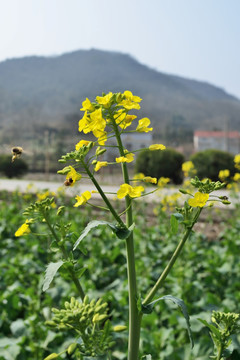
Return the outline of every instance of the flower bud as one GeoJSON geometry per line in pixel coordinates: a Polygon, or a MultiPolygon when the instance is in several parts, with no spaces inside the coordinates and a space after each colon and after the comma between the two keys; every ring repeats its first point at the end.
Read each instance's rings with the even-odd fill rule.
{"type": "Polygon", "coordinates": [[[68,347],[67,352],[69,355],[73,354],[77,346],[77,343],[73,343],[68,347]]]}
{"type": "Polygon", "coordinates": [[[60,206],[57,211],[57,216],[61,216],[64,212],[65,208],[65,206],[60,206]]]}
{"type": "Polygon", "coordinates": [[[183,193],[181,194],[192,195],[191,193],[184,189],[179,189],[179,192],[183,193]]]}
{"type": "Polygon", "coordinates": [[[71,169],[70,168],[68,165],[67,167],[65,167],[61,170],[57,171],[58,174],[65,175],[69,173],[71,169]]]}
{"type": "Polygon", "coordinates": [[[71,297],[70,304],[71,304],[71,308],[74,308],[75,304],[76,301],[74,297],[71,297]]]}
{"type": "Polygon", "coordinates": [[[66,309],[70,309],[70,303],[66,301],[64,304],[66,309]]]}
{"type": "Polygon", "coordinates": [[[123,97],[124,96],[120,93],[117,93],[116,98],[116,102],[119,103],[122,101],[123,97]]]}
{"type": "Polygon", "coordinates": [[[121,332],[126,330],[127,328],[127,326],[121,325],[116,325],[118,326],[114,326],[113,329],[114,332],[121,332]]]}
{"type": "Polygon", "coordinates": [[[59,356],[57,355],[59,354],[53,353],[51,354],[45,358],[44,359],[44,360],[48,360],[55,359],[59,356]]]}
{"type": "Polygon", "coordinates": [[[98,147],[95,154],[97,156],[99,156],[106,152],[106,149],[101,149],[101,147],[98,147]]]}
{"type": "Polygon", "coordinates": [[[47,321],[46,320],[45,325],[52,327],[56,327],[56,323],[53,321],[47,321]]]}
{"type": "Polygon", "coordinates": [[[87,294],[84,298],[83,302],[86,306],[89,302],[89,298],[87,294]]]}

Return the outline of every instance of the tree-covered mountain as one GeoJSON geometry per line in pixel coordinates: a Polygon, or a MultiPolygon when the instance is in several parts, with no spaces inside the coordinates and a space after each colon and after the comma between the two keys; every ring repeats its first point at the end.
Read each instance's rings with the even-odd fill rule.
{"type": "Polygon", "coordinates": [[[159,134],[173,136],[175,131],[185,132],[195,129],[224,129],[227,123],[231,129],[240,130],[240,101],[223,90],[210,84],[166,74],[159,72],[139,63],[132,57],[123,53],[101,51],[94,50],[81,50],[59,56],[47,57],[40,57],[34,56],[7,60],[0,63],[0,126],[5,135],[7,130],[12,129],[21,135],[20,129],[30,130],[36,129],[40,126],[48,126],[58,128],[73,126],[73,119],[82,117],[79,109],[83,100],[87,97],[91,99],[103,92],[111,91],[115,92],[129,90],[143,98],[141,115],[149,117],[159,134]]]}

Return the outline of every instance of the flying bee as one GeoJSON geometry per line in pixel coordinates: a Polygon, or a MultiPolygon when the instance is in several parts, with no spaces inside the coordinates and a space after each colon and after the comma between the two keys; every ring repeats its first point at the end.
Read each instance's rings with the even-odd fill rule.
{"type": "Polygon", "coordinates": [[[70,177],[64,181],[64,185],[67,186],[71,186],[73,183],[73,179],[70,177]]]}
{"type": "Polygon", "coordinates": [[[13,163],[15,159],[20,157],[21,156],[23,152],[23,148],[19,146],[15,146],[17,147],[13,147],[11,150],[13,156],[12,157],[12,161],[13,163]]]}

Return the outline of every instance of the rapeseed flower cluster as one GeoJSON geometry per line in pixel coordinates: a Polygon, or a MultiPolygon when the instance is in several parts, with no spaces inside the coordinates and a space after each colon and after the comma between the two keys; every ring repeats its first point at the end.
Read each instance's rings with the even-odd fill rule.
{"type": "Polygon", "coordinates": [[[185,177],[191,176],[196,173],[196,171],[194,167],[194,165],[192,161],[187,161],[182,164],[182,170],[184,174],[185,177]]]}
{"type": "MultiPolygon", "coordinates": [[[[128,113],[132,110],[139,110],[142,99],[138,96],[133,95],[131,91],[127,90],[122,93],[110,93],[95,97],[95,101],[91,101],[87,98],[82,102],[82,106],[80,110],[84,112],[83,116],[79,121],[78,127],[80,132],[87,134],[92,133],[97,141],[93,141],[82,139],[75,146],[75,152],[68,153],[60,159],[60,162],[66,162],[66,160],[75,160],[75,165],[69,166],[59,171],[60,174],[66,175],[65,186],[74,186],[77,181],[86,173],[88,177],[92,178],[95,172],[112,164],[120,164],[124,167],[126,163],[134,162],[135,152],[130,152],[122,145],[118,144],[119,156],[115,157],[115,162],[109,162],[104,159],[102,161],[99,157],[107,151],[105,145],[109,137],[114,137],[119,138],[123,132],[129,132],[128,127],[134,128],[134,123],[136,120],[135,130],[129,130],[133,132],[147,133],[153,130],[150,119],[146,117],[137,120],[137,115],[128,113]],[[88,153],[94,145],[99,145],[94,155],[88,161],[88,153]],[[76,168],[82,167],[81,174],[76,168]]],[[[144,191],[144,186],[132,186],[128,183],[123,183],[117,193],[117,197],[121,199],[127,196],[130,198],[140,197],[144,191]]],[[[74,206],[79,206],[85,204],[91,197],[91,192],[86,192],[76,197],[77,202],[74,206]]],[[[152,177],[143,175],[141,181],[148,183],[157,184],[157,179],[152,177]]],[[[149,146],[149,150],[153,151],[162,150],[166,148],[163,144],[153,144],[149,146]]]]}

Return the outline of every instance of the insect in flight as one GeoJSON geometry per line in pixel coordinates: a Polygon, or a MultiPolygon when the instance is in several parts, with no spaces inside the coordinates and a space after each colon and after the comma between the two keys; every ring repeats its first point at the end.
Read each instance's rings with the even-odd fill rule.
{"type": "Polygon", "coordinates": [[[18,146],[14,146],[16,147],[12,147],[11,151],[13,156],[12,157],[12,161],[13,163],[15,159],[20,157],[24,151],[22,147],[18,146]]]}
{"type": "Polygon", "coordinates": [[[73,184],[73,180],[71,177],[69,178],[64,181],[64,185],[67,186],[71,186],[73,184]]]}

